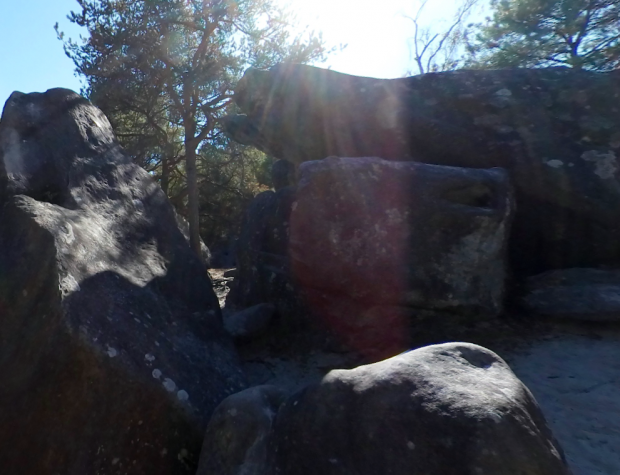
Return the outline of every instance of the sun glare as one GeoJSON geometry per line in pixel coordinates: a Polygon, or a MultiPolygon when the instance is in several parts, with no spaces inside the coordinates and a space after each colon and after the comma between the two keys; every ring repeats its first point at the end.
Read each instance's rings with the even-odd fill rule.
{"type": "MultiPolygon", "coordinates": [[[[348,45],[343,51],[330,56],[326,63],[320,66],[355,75],[389,78],[403,76],[411,65],[407,38],[412,37],[412,24],[402,15],[414,15],[417,7],[416,1],[392,0],[385,0],[379,4],[372,0],[281,0],[283,4],[295,12],[302,28],[308,26],[310,30],[321,31],[329,45],[348,45]]],[[[455,2],[450,0],[445,2],[430,2],[425,6],[424,19],[430,25],[438,25],[452,18],[455,11],[455,2]]]]}

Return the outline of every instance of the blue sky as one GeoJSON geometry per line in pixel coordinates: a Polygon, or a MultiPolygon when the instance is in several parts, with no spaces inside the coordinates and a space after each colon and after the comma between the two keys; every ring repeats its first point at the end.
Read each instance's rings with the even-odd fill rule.
{"type": "MultiPolygon", "coordinates": [[[[407,38],[411,35],[411,25],[402,16],[402,12],[411,14],[417,0],[382,0],[380,5],[374,0],[281,0],[297,11],[300,22],[324,33],[324,38],[331,44],[347,43],[349,47],[321,66],[352,74],[379,77],[401,77],[410,66],[407,38]]],[[[80,29],[66,19],[67,14],[78,7],[76,0],[1,0],[0,17],[0,107],[13,91],[30,92],[44,91],[53,87],[64,87],[80,91],[80,80],[74,76],[74,65],[64,54],[61,41],[57,40],[53,26],[58,21],[61,30],[74,39],[79,37],[80,29]]],[[[430,0],[427,10],[427,21],[437,24],[453,13],[452,2],[457,0],[430,0]]]]}
{"type": "Polygon", "coordinates": [[[66,16],[78,3],[74,0],[2,0],[0,11],[0,102],[2,106],[12,91],[17,90],[24,92],[44,91],[53,87],[66,87],[76,90],[80,90],[80,83],[73,73],[73,64],[64,54],[61,41],[57,40],[53,26],[58,21],[71,36],[78,37],[78,28],[73,28],[66,16]]]}

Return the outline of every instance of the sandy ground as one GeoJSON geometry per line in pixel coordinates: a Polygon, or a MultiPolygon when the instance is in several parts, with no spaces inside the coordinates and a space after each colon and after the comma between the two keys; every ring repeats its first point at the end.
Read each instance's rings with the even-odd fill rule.
{"type": "Polygon", "coordinates": [[[620,475],[620,328],[585,325],[562,325],[555,326],[550,338],[534,342],[514,354],[501,355],[535,396],[556,437],[563,448],[569,464],[575,475],[620,475]]]}
{"type": "MultiPolygon", "coordinates": [[[[482,336],[479,329],[469,330],[460,335],[453,335],[453,340],[474,342],[489,347],[507,361],[515,373],[527,386],[534,395],[563,450],[574,475],[620,475],[620,325],[581,324],[561,322],[545,323],[542,330],[513,332],[510,326],[495,333],[484,330],[482,336]]],[[[279,354],[268,348],[239,348],[246,372],[252,385],[274,384],[292,392],[306,385],[320,380],[330,369],[356,367],[360,362],[347,355],[318,351],[300,354],[279,354]]],[[[232,278],[223,277],[223,270],[211,271],[217,295],[222,305],[232,278]]]]}

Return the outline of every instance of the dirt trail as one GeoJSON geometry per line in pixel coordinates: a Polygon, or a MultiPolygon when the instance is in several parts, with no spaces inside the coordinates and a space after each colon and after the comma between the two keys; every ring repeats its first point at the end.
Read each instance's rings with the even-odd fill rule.
{"type": "Polygon", "coordinates": [[[540,405],[556,437],[564,449],[568,461],[575,475],[620,475],[620,329],[590,325],[557,325],[550,338],[533,342],[530,346],[515,353],[502,355],[520,379],[528,386],[540,405]]]}

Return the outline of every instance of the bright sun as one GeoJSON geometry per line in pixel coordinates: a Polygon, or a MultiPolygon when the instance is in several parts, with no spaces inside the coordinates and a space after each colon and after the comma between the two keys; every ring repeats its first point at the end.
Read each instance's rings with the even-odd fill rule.
{"type": "MultiPolygon", "coordinates": [[[[300,24],[321,32],[329,45],[349,44],[343,51],[332,55],[322,67],[330,67],[335,70],[356,75],[390,78],[404,75],[411,65],[407,40],[412,36],[412,26],[410,21],[404,18],[402,14],[413,15],[416,10],[416,0],[383,0],[380,4],[374,0],[279,0],[296,13],[300,24]]],[[[455,0],[430,0],[424,9],[424,20],[427,25],[440,25],[455,14],[455,0]]]]}

